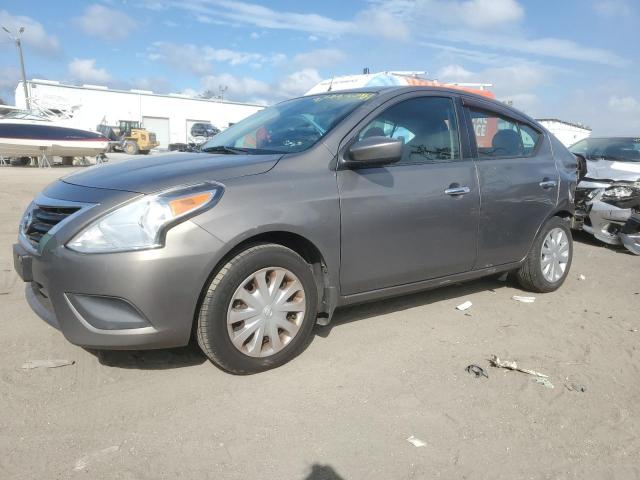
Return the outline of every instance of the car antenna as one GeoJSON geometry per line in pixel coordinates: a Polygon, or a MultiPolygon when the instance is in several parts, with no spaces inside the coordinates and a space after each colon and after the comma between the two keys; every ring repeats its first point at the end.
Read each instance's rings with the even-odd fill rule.
{"type": "Polygon", "coordinates": [[[327,92],[333,91],[332,90],[332,85],[334,78],[334,76],[332,76],[331,79],[327,92]]]}

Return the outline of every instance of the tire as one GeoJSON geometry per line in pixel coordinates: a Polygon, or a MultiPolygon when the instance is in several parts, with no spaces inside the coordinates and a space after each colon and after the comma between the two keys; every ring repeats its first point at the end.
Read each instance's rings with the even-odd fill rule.
{"type": "Polygon", "coordinates": [[[144,155],[148,155],[150,152],[150,150],[140,150],[140,153],[144,155]]]}
{"type": "Polygon", "coordinates": [[[571,231],[568,222],[559,217],[552,217],[543,226],[537,236],[530,251],[523,264],[516,273],[516,277],[521,287],[532,292],[545,293],[557,290],[565,281],[569,273],[573,255],[573,243],[571,231]],[[551,232],[557,237],[558,232],[562,232],[567,243],[566,248],[567,255],[565,259],[564,253],[558,253],[563,247],[558,247],[557,256],[560,259],[558,263],[554,262],[551,253],[543,255],[543,248],[548,252],[549,244],[554,249],[555,242],[545,245],[551,232]],[[543,264],[544,258],[551,258],[550,264],[554,264],[543,270],[543,264]],[[564,260],[564,269],[560,266],[564,260]],[[551,266],[554,270],[550,270],[551,266]]]}
{"type": "MultiPolygon", "coordinates": [[[[304,350],[310,340],[317,314],[317,287],[310,265],[294,251],[277,244],[258,244],[239,253],[218,270],[206,289],[197,317],[197,338],[199,346],[210,360],[225,371],[235,374],[251,374],[277,367],[291,360],[304,350]],[[247,285],[252,286],[250,277],[264,275],[266,287],[274,292],[269,303],[256,303],[254,308],[238,299],[247,285]],[[247,322],[227,323],[235,312],[247,312],[251,310],[260,313],[253,315],[247,322]],[[241,335],[251,330],[251,325],[264,325],[248,336],[242,345],[241,335]],[[290,305],[298,305],[298,313],[284,313],[290,305]],[[274,344],[267,334],[275,331],[279,339],[274,344]],[[279,286],[274,284],[278,272],[284,272],[279,286]],[[290,286],[296,292],[294,296],[285,298],[290,286]],[[284,298],[284,304],[276,305],[279,291],[283,293],[278,298],[284,298]],[[290,335],[291,324],[297,328],[297,332],[290,335]],[[236,336],[237,347],[232,340],[232,336],[236,336]],[[254,345],[253,354],[247,352],[254,345]],[[279,327],[286,322],[285,330],[279,327]],[[270,330],[270,325],[276,325],[274,330],[270,330]],[[271,320],[277,316],[279,320],[271,320]]],[[[255,295],[262,298],[257,288],[250,293],[253,304],[255,295]]]]}
{"type": "Polygon", "coordinates": [[[129,141],[125,143],[124,147],[124,151],[126,154],[133,155],[137,155],[139,152],[139,148],[136,142],[129,141]]]}

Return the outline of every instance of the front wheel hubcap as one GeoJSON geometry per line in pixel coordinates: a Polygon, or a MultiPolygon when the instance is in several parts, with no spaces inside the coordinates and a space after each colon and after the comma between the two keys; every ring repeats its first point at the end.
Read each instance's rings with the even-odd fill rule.
{"type": "Polygon", "coordinates": [[[234,292],[227,313],[227,327],[230,340],[237,349],[244,354],[253,357],[266,357],[279,352],[296,336],[304,319],[306,308],[305,290],[296,275],[286,269],[278,267],[262,269],[248,276],[234,292]]]}
{"type": "Polygon", "coordinates": [[[553,228],[547,235],[542,243],[541,258],[541,267],[544,278],[549,282],[554,283],[558,281],[564,276],[569,260],[570,246],[568,237],[564,230],[560,228],[553,228]]]}

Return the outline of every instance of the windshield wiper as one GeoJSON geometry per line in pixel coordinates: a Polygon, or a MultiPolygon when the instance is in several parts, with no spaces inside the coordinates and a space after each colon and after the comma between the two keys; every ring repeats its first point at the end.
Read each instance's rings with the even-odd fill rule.
{"type": "Polygon", "coordinates": [[[236,147],[232,147],[221,145],[217,145],[219,146],[214,146],[201,149],[202,152],[210,153],[214,153],[235,154],[235,155],[242,154],[248,154],[249,149],[240,148],[236,147]]]}

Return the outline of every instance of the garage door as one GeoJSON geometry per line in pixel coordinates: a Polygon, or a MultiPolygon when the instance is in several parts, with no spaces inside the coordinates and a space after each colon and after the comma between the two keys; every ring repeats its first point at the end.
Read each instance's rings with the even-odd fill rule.
{"type": "Polygon", "coordinates": [[[159,148],[168,149],[170,139],[169,118],[151,117],[143,117],[143,124],[145,128],[151,132],[155,133],[157,141],[160,143],[159,148]]]}

